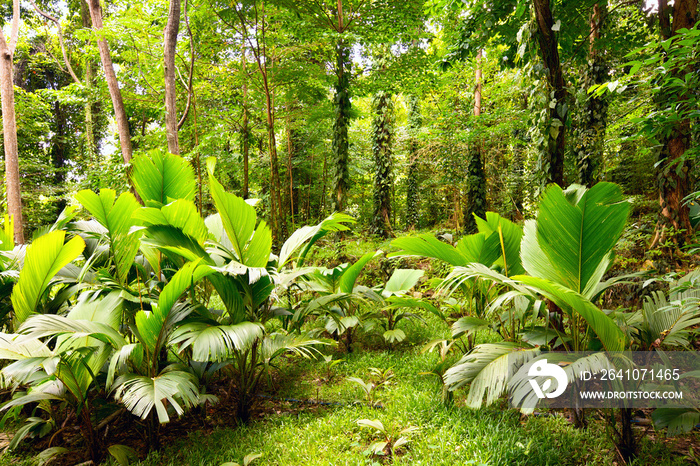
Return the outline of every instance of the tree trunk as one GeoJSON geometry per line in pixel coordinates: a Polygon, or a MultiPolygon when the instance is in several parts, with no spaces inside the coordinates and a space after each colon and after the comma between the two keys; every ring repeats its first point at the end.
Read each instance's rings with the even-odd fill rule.
{"type": "Polygon", "coordinates": [[[475,83],[474,98],[474,116],[481,116],[482,78],[482,51],[481,49],[477,52],[476,61],[475,83]]]}
{"type": "Polygon", "coordinates": [[[282,207],[280,189],[280,181],[276,145],[274,117],[273,97],[268,84],[267,73],[263,73],[263,80],[266,102],[266,112],[268,132],[268,144],[270,160],[271,178],[271,188],[270,192],[271,204],[271,221],[273,241],[281,241],[281,223],[282,207]]]}
{"type": "Polygon", "coordinates": [[[51,161],[54,168],[54,182],[60,197],[55,205],[57,218],[66,206],[65,171],[66,173],[66,163],[68,159],[68,150],[65,143],[66,137],[66,127],[67,121],[66,110],[60,102],[56,101],[53,106],[55,127],[56,129],[51,142],[51,161]]]}
{"type": "Polygon", "coordinates": [[[418,103],[418,98],[412,95],[409,99],[409,114],[408,118],[409,122],[410,137],[409,150],[409,166],[407,178],[406,211],[406,222],[408,229],[414,229],[418,227],[419,221],[419,205],[420,201],[418,181],[419,171],[418,164],[419,162],[417,133],[422,125],[422,120],[418,103]]]}
{"type": "MultiPolygon", "coordinates": [[[[583,105],[575,147],[578,170],[578,183],[590,187],[597,181],[597,173],[603,159],[604,141],[607,122],[608,102],[607,96],[600,96],[590,95],[583,105]]],[[[608,79],[608,67],[601,51],[597,48],[607,11],[607,0],[593,5],[590,21],[590,38],[588,67],[584,81],[584,91],[594,85],[601,84],[608,79]]]]}
{"type": "Polygon", "coordinates": [[[289,115],[290,109],[288,104],[287,109],[288,114],[287,119],[287,129],[286,133],[287,139],[287,184],[289,192],[289,200],[288,204],[289,210],[289,218],[291,222],[292,230],[293,232],[295,223],[294,219],[295,213],[294,188],[294,176],[293,159],[296,155],[296,138],[294,130],[291,126],[291,119],[289,115]]]}
{"type": "Polygon", "coordinates": [[[111,57],[108,43],[104,37],[102,17],[102,11],[99,0],[87,0],[94,31],[97,37],[97,42],[101,60],[114,110],[116,119],[122,155],[124,163],[129,163],[132,157],[132,147],[128,120],[111,57]]]}
{"type": "Polygon", "coordinates": [[[168,150],[173,154],[180,155],[178,136],[177,99],[175,59],[181,11],[181,4],[180,0],[171,0],[169,10],[167,23],[164,32],[164,70],[165,104],[166,114],[165,119],[168,150]]]}
{"type": "Polygon", "coordinates": [[[554,24],[549,0],[533,0],[535,9],[537,23],[539,32],[538,39],[541,55],[545,66],[548,70],[548,78],[549,84],[554,93],[555,105],[550,111],[550,131],[548,142],[546,160],[541,160],[545,184],[554,183],[564,187],[564,169],[565,133],[568,108],[565,101],[567,96],[558,51],[558,43],[556,35],[552,28],[554,24]]]}
{"type": "Polygon", "coordinates": [[[377,94],[374,99],[373,140],[373,148],[375,167],[374,194],[374,211],[371,232],[385,238],[393,236],[391,224],[391,189],[393,184],[392,175],[392,164],[393,102],[390,94],[384,91],[377,94]]]}
{"type": "MultiPolygon", "coordinates": [[[[680,245],[691,236],[692,232],[689,216],[689,209],[681,200],[690,193],[690,172],[691,164],[683,159],[684,154],[691,144],[691,128],[690,121],[686,119],[677,122],[672,132],[664,144],[661,152],[658,178],[661,213],[661,220],[657,226],[656,235],[652,243],[652,247],[664,242],[666,228],[671,227],[676,230],[684,230],[683,234],[678,238],[680,245]]],[[[673,18],[669,37],[666,25],[668,8],[665,0],[659,0],[660,26],[662,38],[666,39],[676,34],[678,30],[684,28],[691,29],[697,20],[698,0],[676,0],[673,6],[673,18]]],[[[673,95],[680,105],[687,105],[687,95],[673,95]]],[[[674,74],[681,79],[688,70],[680,69],[674,70],[674,74]]]]}
{"type": "Polygon", "coordinates": [[[349,93],[349,77],[350,71],[349,48],[342,39],[336,45],[336,71],[338,80],[336,85],[334,102],[335,106],[335,115],[333,139],[333,146],[335,157],[335,181],[333,201],[333,210],[339,212],[344,211],[349,181],[349,144],[348,133],[351,105],[349,93]]]}
{"type": "MultiPolygon", "coordinates": [[[[468,159],[466,195],[466,203],[464,211],[464,232],[468,234],[475,233],[477,228],[474,215],[484,218],[486,209],[486,177],[482,157],[481,145],[479,141],[474,141],[469,148],[468,159]]],[[[475,85],[474,96],[474,118],[479,117],[481,113],[482,69],[482,51],[479,50],[476,57],[475,85]]]]}
{"type": "Polygon", "coordinates": [[[22,213],[17,134],[14,98],[13,63],[13,55],[18,40],[20,7],[19,0],[13,0],[13,16],[9,43],[0,29],[0,96],[1,100],[5,159],[6,189],[8,213],[14,226],[14,240],[16,244],[24,244],[24,237],[22,213]]]}
{"type": "Polygon", "coordinates": [[[242,143],[243,167],[243,198],[248,200],[249,194],[249,157],[250,135],[248,109],[248,93],[247,76],[245,50],[245,45],[242,49],[243,99],[242,143]]]}

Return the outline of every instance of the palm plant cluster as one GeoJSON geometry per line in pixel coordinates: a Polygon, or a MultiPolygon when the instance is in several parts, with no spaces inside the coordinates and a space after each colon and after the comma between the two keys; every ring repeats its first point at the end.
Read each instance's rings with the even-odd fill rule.
{"type": "MultiPolygon", "coordinates": [[[[12,447],[25,437],[41,435],[72,417],[79,421],[90,458],[96,463],[106,454],[95,424],[95,404],[110,398],[144,421],[149,445],[159,446],[158,426],[192,408],[217,401],[206,389],[214,373],[227,373],[235,394],[238,419],[248,419],[257,388],[276,357],[288,353],[310,358],[323,342],[301,333],[273,330],[268,321],[281,313],[274,305],[297,279],[313,269],[300,267],[315,242],[327,233],[346,229],[352,218],[336,214],[313,227],[300,228],[284,243],[278,256],[271,254],[272,234],[264,221],[257,222],[255,208],[242,199],[225,191],[214,175],[214,160],[208,163],[210,191],[217,213],[203,219],[194,205],[196,182],[191,165],[179,157],[156,152],[134,159],[133,184],[144,205],[130,191],[119,195],[108,189],[78,192],[76,199],[93,219],[73,221],[78,209],[69,209],[44,235],[40,234],[27,249],[12,245],[11,225],[3,233],[2,280],[9,284],[11,306],[3,307],[4,327],[8,332],[0,334],[0,358],[8,362],[2,369],[2,383],[15,389],[15,396],[1,408],[10,414],[31,403],[36,404],[50,417],[32,417],[15,435],[12,447]]],[[[112,446],[107,450],[116,456],[124,452],[123,446],[112,446]]]]}
{"type": "MultiPolygon", "coordinates": [[[[538,401],[521,370],[527,362],[558,358],[551,350],[570,352],[592,351],[599,352],[571,362],[565,355],[567,374],[584,369],[595,373],[609,367],[610,361],[602,355],[606,352],[662,350],[692,350],[693,330],[700,322],[698,273],[692,272],[682,279],[671,283],[669,297],[659,290],[647,298],[642,309],[631,312],[600,309],[601,297],[608,288],[631,279],[630,274],[603,280],[613,261],[613,249],[621,235],[630,209],[617,184],[599,183],[590,189],[575,184],[565,190],[554,184],[543,194],[536,219],[526,221],[522,227],[489,211],[484,220],[475,216],[479,233],[466,236],[455,247],[428,235],[394,240],[393,245],[400,249],[391,256],[420,256],[438,259],[453,265],[452,272],[438,285],[459,318],[437,311],[440,318],[451,327],[451,338],[430,342],[425,350],[439,349],[441,358],[431,373],[440,377],[446,400],[452,400],[451,391],[468,386],[466,405],[475,408],[494,403],[506,393],[525,412],[532,412],[538,401]],[[474,345],[474,336],[479,331],[492,331],[498,335],[499,342],[474,345]],[[454,364],[449,357],[453,352],[463,355],[454,364]]],[[[700,421],[700,406],[685,408],[657,408],[652,415],[657,428],[669,427],[668,435],[689,431],[700,421]]],[[[617,416],[611,415],[613,436],[625,460],[635,456],[636,440],[631,429],[631,409],[623,408],[617,428],[617,416]]],[[[573,409],[573,422],[579,426],[586,424],[583,409],[573,409]]],[[[687,376],[698,377],[697,371],[687,376]]]]}
{"type": "MultiPolygon", "coordinates": [[[[30,247],[14,246],[10,221],[0,233],[0,325],[1,386],[12,388],[13,397],[2,406],[6,420],[28,406],[37,407],[13,438],[12,448],[27,437],[57,436],[71,419],[77,422],[89,457],[97,464],[108,452],[119,459],[134,452],[121,445],[104,445],[95,406],[112,404],[143,420],[149,445],[159,447],[159,426],[188,411],[218,401],[209,389],[215,377],[226,380],[236,401],[236,417],[244,423],[249,418],[261,385],[281,354],[310,358],[330,341],[317,338],[323,331],[350,353],[359,332],[378,331],[390,346],[408,338],[398,324],[407,319],[419,321],[431,313],[451,327],[451,338],[432,341],[425,350],[439,349],[439,362],[429,373],[438,376],[446,402],[458,388],[468,387],[466,405],[476,408],[496,401],[506,393],[531,412],[533,401],[516,375],[524,363],[544,357],[549,349],[608,351],[690,348],[699,315],[700,275],[692,274],[672,285],[669,297],[658,291],[636,312],[601,310],[599,302],[605,290],[629,277],[604,280],[630,209],[617,185],[602,182],[589,189],[576,185],[564,190],[553,184],[544,192],[536,219],[518,225],[494,213],[474,218],[479,232],[462,238],[455,246],[428,234],[396,239],[390,257],[409,256],[431,257],[452,265],[452,272],[437,284],[441,305],[408,294],[425,273],[421,270],[396,269],[384,285],[369,287],[358,284],[359,273],[382,251],[371,251],[355,262],[330,269],[306,265],[312,246],[326,234],[347,230],[354,219],[337,213],[314,226],[305,226],[292,233],[276,255],[272,253],[272,233],[250,202],[226,192],[215,176],[215,159],[207,160],[209,190],[216,213],[203,219],[195,204],[197,184],[191,165],[178,156],[154,152],[134,158],[132,180],[136,194],[82,190],[74,197],[92,219],[78,220],[78,207],[68,207],[52,227],[37,233],[30,247]],[[479,332],[494,332],[497,343],[476,344],[479,332]],[[320,325],[308,332],[310,318],[320,325]]],[[[657,409],[654,422],[672,434],[692,428],[700,419],[698,409],[657,409]]],[[[592,356],[576,361],[577,367],[595,371],[606,366],[604,358],[592,356]]],[[[617,434],[633,455],[634,439],[624,422],[617,434]]],[[[43,456],[65,452],[64,447],[50,447],[43,456]]],[[[585,424],[584,412],[573,411],[577,424],[585,424]]],[[[387,434],[383,449],[394,440],[387,434]]]]}

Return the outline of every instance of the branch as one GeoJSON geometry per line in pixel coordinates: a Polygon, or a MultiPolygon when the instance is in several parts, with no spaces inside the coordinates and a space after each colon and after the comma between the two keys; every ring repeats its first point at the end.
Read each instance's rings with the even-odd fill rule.
{"type": "Polygon", "coordinates": [[[68,71],[74,82],[80,84],[81,82],[75,73],[70,63],[66,50],[63,37],[62,31],[59,20],[51,15],[41,10],[37,5],[34,0],[29,0],[32,5],[37,13],[47,19],[51,21],[56,25],[57,29],[58,37],[63,56],[64,62],[68,71]]]}
{"type": "Polygon", "coordinates": [[[11,30],[9,40],[8,47],[11,54],[14,54],[15,49],[18,42],[19,29],[20,15],[20,0],[13,0],[13,14],[11,26],[11,30]]]}

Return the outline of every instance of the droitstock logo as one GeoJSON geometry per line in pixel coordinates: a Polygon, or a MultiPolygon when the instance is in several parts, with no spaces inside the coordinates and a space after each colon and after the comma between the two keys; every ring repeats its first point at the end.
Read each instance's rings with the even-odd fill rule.
{"type": "Polygon", "coordinates": [[[529,369],[528,374],[531,378],[529,382],[538,398],[555,398],[561,395],[565,390],[568,384],[568,378],[564,369],[555,364],[548,363],[546,359],[542,359],[533,364],[529,369]],[[539,377],[548,377],[541,387],[535,379],[539,377]],[[552,379],[556,380],[558,386],[552,392],[552,379]]]}

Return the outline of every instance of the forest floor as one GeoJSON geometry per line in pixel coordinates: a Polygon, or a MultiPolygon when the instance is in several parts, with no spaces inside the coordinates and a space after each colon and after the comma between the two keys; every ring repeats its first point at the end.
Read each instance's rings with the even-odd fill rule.
{"type": "MultiPolygon", "coordinates": [[[[161,434],[163,449],[147,454],[144,438],[135,433],[138,429],[120,429],[120,423],[133,422],[130,415],[115,424],[105,440],[106,444],[122,443],[134,447],[144,459],[140,465],[220,465],[227,462],[241,462],[246,455],[261,454],[251,465],[380,465],[387,464],[420,465],[621,465],[613,444],[606,435],[605,422],[596,411],[587,414],[592,421],[587,431],[573,428],[564,412],[549,412],[525,417],[504,402],[494,406],[477,410],[464,407],[463,392],[458,392],[451,408],[443,405],[436,377],[424,374],[432,369],[438,361],[438,354],[421,352],[426,339],[448,332],[437,320],[426,317],[427,324],[407,324],[404,328],[410,338],[396,347],[389,348],[379,339],[365,338],[354,352],[345,355],[330,347],[327,352],[344,361],[332,367],[317,361],[284,360],[267,386],[253,417],[247,425],[235,425],[232,402],[227,400],[224,386],[215,391],[223,401],[204,412],[193,412],[163,427],[161,434]],[[395,456],[371,454],[367,449],[373,442],[384,440],[380,434],[357,423],[361,419],[380,420],[394,441],[402,429],[413,426],[419,430],[407,435],[408,443],[397,450],[395,456]],[[347,379],[352,377],[381,382],[369,369],[380,368],[389,380],[373,392],[373,407],[358,384],[347,379]],[[130,431],[130,438],[118,433],[130,431]]],[[[700,433],[696,432],[669,440],[647,425],[634,428],[640,439],[640,456],[632,465],[677,465],[696,464],[690,446],[700,444],[700,433]]],[[[0,456],[0,466],[36,464],[25,456],[6,455],[0,456]]],[[[66,455],[54,464],[76,464],[80,458],[66,455]]],[[[488,341],[487,335],[480,335],[479,341],[488,341]]]]}
{"type": "MultiPolygon", "coordinates": [[[[388,464],[421,465],[622,465],[602,413],[593,410],[586,413],[590,423],[587,430],[574,429],[565,411],[544,412],[524,417],[504,400],[493,406],[476,410],[465,407],[465,391],[456,391],[453,405],[444,405],[438,377],[428,374],[439,362],[439,354],[421,351],[430,340],[449,337],[450,331],[445,324],[430,314],[423,314],[425,322],[404,321],[400,326],[408,336],[407,341],[390,347],[378,333],[363,334],[350,353],[332,344],[322,349],[324,353],[342,361],[331,366],[322,360],[283,359],[264,388],[253,416],[248,424],[236,425],[235,404],[226,385],[213,383],[209,392],[218,396],[221,401],[205,410],[195,410],[161,428],[163,449],[149,453],[141,428],[125,428],[134,421],[132,416],[123,415],[111,425],[104,440],[105,445],[126,444],[139,452],[142,465],[221,465],[228,462],[242,462],[246,455],[261,455],[251,465],[381,465],[388,464]],[[357,425],[361,419],[380,420],[393,443],[404,428],[417,427],[415,431],[406,435],[407,443],[392,454],[386,448],[383,456],[370,453],[370,444],[387,439],[374,429],[357,425]],[[370,402],[358,383],[351,381],[350,376],[381,385],[372,391],[370,402]]],[[[700,464],[694,452],[700,451],[700,431],[669,439],[655,430],[646,418],[633,427],[639,439],[639,456],[631,465],[677,465],[700,464]]],[[[336,266],[343,262],[352,262],[369,250],[389,250],[389,242],[350,237],[341,242],[330,242],[317,249],[313,265],[336,266]]],[[[426,278],[443,276],[450,268],[434,261],[409,259],[390,260],[380,257],[365,268],[361,282],[380,283],[396,267],[420,268],[427,271],[426,278]]],[[[637,248],[641,234],[633,231],[623,240],[616,264],[617,269],[639,269],[646,260],[643,248],[637,248]]],[[[45,441],[16,454],[0,454],[0,466],[36,464],[30,457],[47,446],[45,441]]],[[[639,290],[631,287],[607,298],[619,303],[639,301],[639,290]]],[[[81,457],[68,454],[51,464],[66,465],[79,463],[81,457]]],[[[477,335],[477,343],[496,341],[494,334],[482,332],[477,335]]],[[[425,296],[430,294],[425,283],[421,289],[425,296]]]]}

